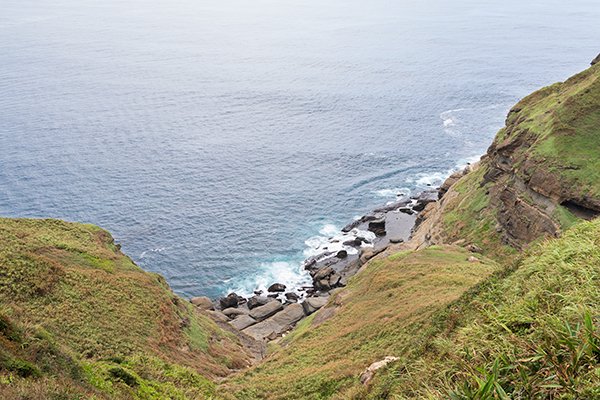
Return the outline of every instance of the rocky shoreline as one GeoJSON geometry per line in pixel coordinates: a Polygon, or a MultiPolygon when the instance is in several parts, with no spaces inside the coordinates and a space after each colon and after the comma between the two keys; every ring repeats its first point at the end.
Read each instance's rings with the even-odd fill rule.
{"type": "Polygon", "coordinates": [[[319,253],[305,260],[302,267],[308,271],[312,279],[312,285],[295,288],[289,288],[280,283],[273,283],[266,292],[256,291],[252,297],[246,298],[233,293],[214,301],[207,297],[195,297],[190,300],[193,305],[207,312],[219,323],[226,323],[234,329],[260,342],[275,340],[291,330],[298,322],[326,305],[332,292],[338,288],[346,286],[349,279],[358,272],[367,261],[386,250],[390,245],[408,241],[417,222],[417,216],[428,204],[436,201],[443,193],[443,188],[424,191],[415,196],[397,201],[376,209],[342,228],[340,235],[330,238],[328,242],[317,249],[319,253]]]}

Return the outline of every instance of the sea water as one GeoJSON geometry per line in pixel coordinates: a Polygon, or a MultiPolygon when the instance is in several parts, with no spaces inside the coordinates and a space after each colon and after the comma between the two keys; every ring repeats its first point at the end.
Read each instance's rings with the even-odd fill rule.
{"type": "Polygon", "coordinates": [[[395,0],[226,0],[62,0],[56,1],[0,0],[0,215],[18,217],[54,217],[97,224],[111,231],[126,252],[143,268],[163,274],[178,294],[218,296],[232,290],[246,294],[277,281],[296,286],[308,280],[300,268],[302,260],[353,218],[397,198],[440,184],[449,172],[484,153],[512,104],[528,93],[583,70],[600,50],[600,8],[596,0],[552,1],[395,0]]]}

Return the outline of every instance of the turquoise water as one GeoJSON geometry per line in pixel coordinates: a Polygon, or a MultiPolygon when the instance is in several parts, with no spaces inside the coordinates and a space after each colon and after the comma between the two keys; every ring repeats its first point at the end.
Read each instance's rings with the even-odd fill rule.
{"type": "Polygon", "coordinates": [[[127,253],[144,268],[163,274],[178,293],[188,296],[202,294],[216,296],[233,289],[246,292],[274,281],[301,282],[300,262],[323,237],[331,236],[352,218],[406,193],[438,184],[450,170],[485,152],[511,105],[529,92],[583,70],[600,50],[600,8],[595,1],[517,1],[493,2],[471,1],[205,1],[66,0],[49,2],[3,0],[0,15],[0,212],[1,216],[55,217],[98,224],[111,231],[127,253]]]}

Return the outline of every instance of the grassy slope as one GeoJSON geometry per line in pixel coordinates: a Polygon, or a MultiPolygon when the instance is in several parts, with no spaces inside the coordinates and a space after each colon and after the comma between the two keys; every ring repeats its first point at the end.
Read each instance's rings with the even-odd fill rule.
{"type": "Polygon", "coordinates": [[[390,355],[403,357],[422,348],[425,343],[421,340],[433,329],[432,316],[440,309],[459,298],[464,292],[497,269],[497,265],[491,261],[479,262],[468,262],[469,253],[462,249],[453,247],[433,247],[416,253],[400,253],[386,259],[371,262],[328,307],[336,310],[334,316],[317,326],[319,315],[329,311],[322,310],[313,318],[306,319],[265,362],[229,382],[227,389],[238,399],[271,398],[328,398],[342,390],[354,390],[358,385],[361,372],[372,363],[390,355]]]}
{"type": "Polygon", "coordinates": [[[378,378],[369,394],[363,393],[367,398],[425,398],[488,399],[496,398],[538,399],[599,399],[600,393],[600,220],[580,224],[566,233],[563,238],[539,244],[519,264],[515,270],[507,271],[506,276],[492,278],[477,292],[450,308],[454,310],[451,324],[454,328],[429,340],[430,346],[417,357],[396,364],[378,378]]]}
{"type": "Polygon", "coordinates": [[[19,398],[23,393],[35,398],[63,398],[60,394],[71,393],[71,398],[94,396],[128,398],[201,398],[209,396],[214,386],[207,378],[228,374],[228,367],[239,367],[245,364],[245,357],[236,340],[171,292],[163,278],[156,274],[144,272],[118,250],[109,234],[98,227],[52,220],[0,219],[0,319],[6,327],[0,338],[0,392],[3,398],[19,398]]]}

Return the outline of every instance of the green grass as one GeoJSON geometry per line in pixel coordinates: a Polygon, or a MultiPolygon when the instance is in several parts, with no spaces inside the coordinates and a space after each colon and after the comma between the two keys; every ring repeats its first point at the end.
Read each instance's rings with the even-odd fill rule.
{"type": "Polygon", "coordinates": [[[4,398],[43,398],[64,392],[89,396],[153,399],[172,398],[200,398],[212,396],[213,388],[208,379],[228,374],[230,368],[239,368],[247,363],[247,356],[235,337],[224,331],[188,303],[173,294],[161,276],[143,271],[121,252],[107,232],[95,226],[50,220],[0,219],[0,330],[3,334],[4,345],[0,351],[0,392],[9,393],[4,398]]]}
{"type": "MultiPolygon", "coordinates": [[[[394,398],[510,399],[556,398],[573,399],[600,399],[600,259],[600,220],[578,224],[560,239],[546,242],[536,246],[515,270],[507,270],[505,276],[490,278],[477,293],[466,295],[458,313],[453,315],[452,324],[455,328],[431,338],[427,350],[415,357],[396,364],[377,379],[374,389],[360,397],[375,398],[385,392],[394,398]]],[[[449,325],[448,319],[442,319],[439,323],[449,325]]]]}

